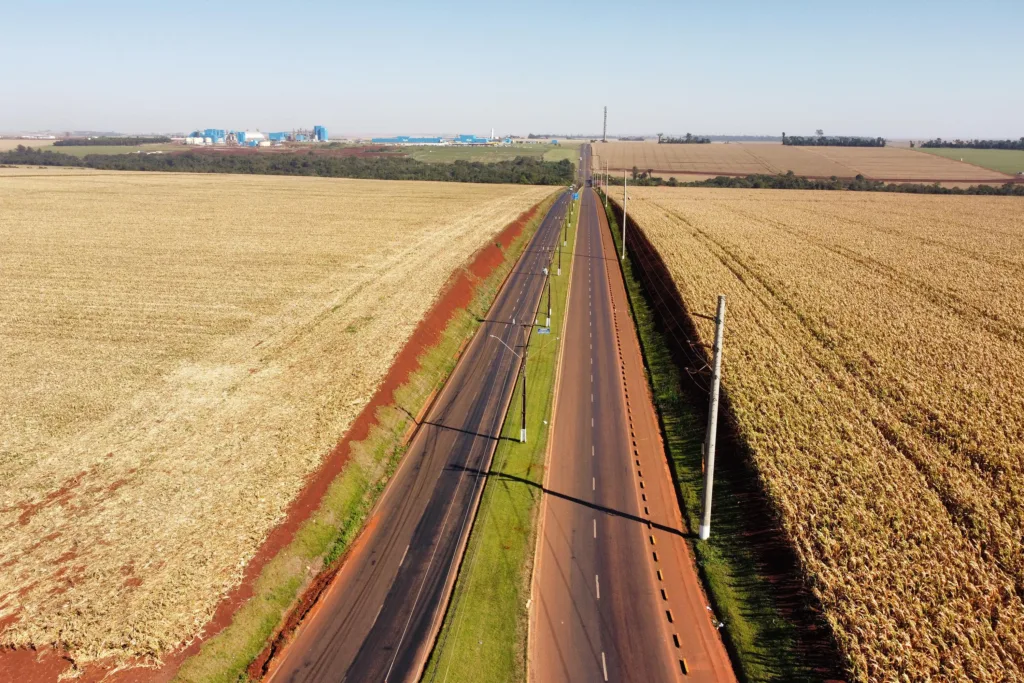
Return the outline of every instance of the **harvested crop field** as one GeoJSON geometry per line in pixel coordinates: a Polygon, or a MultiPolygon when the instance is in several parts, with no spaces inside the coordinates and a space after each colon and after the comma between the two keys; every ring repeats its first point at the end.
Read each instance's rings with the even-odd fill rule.
{"type": "Polygon", "coordinates": [[[552,193],[543,187],[219,175],[43,172],[33,169],[2,169],[0,178],[0,423],[0,647],[58,646],[81,663],[103,658],[156,658],[197,636],[304,483],[368,401],[394,358],[453,272],[518,216],[552,193]]]}
{"type": "MultiPolygon", "coordinates": [[[[855,680],[1024,681],[1024,215],[1024,202],[1017,198],[958,197],[760,190],[639,188],[631,190],[630,213],[662,257],[687,307],[695,314],[713,313],[717,294],[727,295],[723,383],[738,435],[749,446],[755,466],[831,624],[855,680]]],[[[702,342],[711,345],[713,322],[692,315],[702,342]]]]}
{"type": "Polygon", "coordinates": [[[44,147],[52,147],[55,140],[52,139],[42,140],[16,139],[8,138],[0,139],[0,152],[4,152],[12,150],[16,148],[20,145],[37,148],[44,147]]]}
{"type": "Polygon", "coordinates": [[[872,179],[906,182],[958,181],[1000,183],[1013,179],[1005,174],[958,161],[903,148],[803,147],[764,143],[661,144],[645,142],[594,143],[593,161],[595,172],[609,162],[611,170],[621,172],[636,167],[641,171],[652,170],[657,175],[679,174],[680,180],[686,180],[689,174],[718,175],[779,174],[792,170],[795,174],[810,177],[831,177],[852,178],[859,174],[872,179]]]}

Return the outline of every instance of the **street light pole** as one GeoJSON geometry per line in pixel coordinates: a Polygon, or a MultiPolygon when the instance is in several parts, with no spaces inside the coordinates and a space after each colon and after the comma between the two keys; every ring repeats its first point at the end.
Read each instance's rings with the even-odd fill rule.
{"type": "MultiPolygon", "coordinates": [[[[488,335],[495,339],[509,350],[511,353],[522,361],[521,372],[523,381],[522,408],[521,436],[520,439],[521,443],[526,443],[526,370],[527,350],[524,345],[524,351],[522,356],[519,355],[500,338],[493,334],[488,335]]],[[[513,325],[515,325],[515,321],[513,318],[513,325]]]]}
{"type": "Polygon", "coordinates": [[[547,280],[548,305],[547,310],[546,323],[545,327],[550,328],[551,322],[552,309],[551,292],[551,284],[550,271],[547,280]]]}
{"type": "Polygon", "coordinates": [[[526,406],[527,404],[527,362],[528,350],[524,348],[524,354],[522,360],[522,410],[521,433],[520,443],[525,443],[527,439],[526,406]]]}
{"type": "Polygon", "coordinates": [[[568,225],[571,220],[573,211],[573,200],[570,194],[570,199],[569,210],[566,216],[566,219],[563,226],[563,246],[567,246],[567,229],[568,225]]]}

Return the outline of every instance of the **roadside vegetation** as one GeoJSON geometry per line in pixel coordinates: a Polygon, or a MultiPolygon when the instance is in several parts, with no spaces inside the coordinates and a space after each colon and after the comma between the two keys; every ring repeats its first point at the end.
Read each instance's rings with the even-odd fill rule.
{"type": "Polygon", "coordinates": [[[471,304],[450,320],[437,344],[419,358],[420,367],[395,394],[395,403],[377,410],[377,424],[364,441],[352,445],[354,457],[340,476],[335,479],[314,515],[301,528],[291,543],[266,566],[256,584],[253,597],[236,614],[230,626],[203,644],[200,652],[185,663],[176,676],[176,681],[233,683],[248,676],[248,669],[264,650],[316,570],[326,570],[339,561],[359,532],[406,450],[413,420],[433,394],[440,389],[456,365],[460,350],[476,331],[503,283],[557,196],[553,195],[541,204],[525,228],[511,244],[504,247],[505,259],[477,289],[471,304]]]}
{"type": "MultiPolygon", "coordinates": [[[[740,681],[782,683],[819,681],[822,675],[799,653],[797,627],[775,601],[776,589],[763,561],[749,542],[759,526],[751,523],[751,508],[743,504],[750,499],[750,473],[741,467],[730,467],[722,454],[731,446],[719,435],[719,464],[716,470],[713,533],[707,541],[697,540],[695,532],[700,522],[703,481],[702,454],[707,416],[707,395],[681,367],[673,353],[672,338],[655,308],[665,294],[645,287],[639,275],[642,266],[636,262],[637,254],[627,248],[627,259],[621,263],[630,303],[630,312],[639,336],[649,380],[683,516],[691,532],[690,542],[704,587],[719,619],[725,624],[721,632],[740,681]]],[[[611,202],[607,214],[616,249],[621,249],[620,213],[611,202]]],[[[707,308],[713,313],[713,300],[707,308]]]]}
{"type": "MultiPolygon", "coordinates": [[[[544,471],[559,354],[570,276],[571,253],[574,246],[579,203],[575,202],[574,221],[568,232],[568,247],[563,247],[561,276],[551,277],[552,313],[552,334],[540,335],[535,328],[529,340],[527,408],[528,442],[519,444],[521,383],[517,384],[494,456],[473,528],[441,630],[422,680],[426,682],[526,681],[528,604],[544,471]]],[[[539,326],[545,323],[547,294],[538,310],[539,326]]]]}
{"type": "Polygon", "coordinates": [[[0,164],[48,166],[67,166],[109,170],[202,173],[289,175],[393,180],[425,180],[454,182],[553,185],[569,185],[575,176],[575,167],[569,160],[551,161],[521,156],[491,163],[457,160],[450,163],[425,163],[409,157],[393,156],[367,157],[317,155],[312,152],[272,154],[221,155],[186,152],[170,154],[92,154],[82,157],[20,145],[13,150],[0,154],[0,164]]]}

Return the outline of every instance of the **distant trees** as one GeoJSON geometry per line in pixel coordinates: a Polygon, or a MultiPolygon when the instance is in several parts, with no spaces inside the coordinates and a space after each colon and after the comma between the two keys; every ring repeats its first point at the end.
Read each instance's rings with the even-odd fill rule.
{"type": "Polygon", "coordinates": [[[164,136],[111,137],[99,136],[101,137],[83,138],[72,138],[57,140],[52,145],[56,147],[89,146],[137,146],[145,144],[158,143],[167,143],[171,142],[171,138],[164,136]]]}
{"type": "Polygon", "coordinates": [[[134,154],[91,154],[81,157],[19,145],[15,150],[0,154],[0,164],[48,166],[74,166],[108,170],[291,175],[352,178],[550,185],[569,185],[575,176],[574,166],[569,160],[545,161],[535,157],[520,157],[494,163],[458,161],[448,164],[429,164],[403,156],[369,157],[315,155],[311,152],[304,154],[267,154],[225,155],[190,152],[156,155],[134,154]]]}
{"type": "Polygon", "coordinates": [[[659,144],[710,144],[712,139],[702,136],[694,136],[689,132],[683,137],[663,137],[659,134],[659,144]]]}
{"type": "Polygon", "coordinates": [[[793,146],[833,146],[856,147],[886,147],[886,138],[879,137],[875,138],[851,136],[825,136],[822,129],[817,129],[816,136],[788,136],[783,131],[781,144],[793,146]]]}
{"type": "MultiPolygon", "coordinates": [[[[743,177],[720,176],[706,180],[680,183],[673,177],[666,181],[662,178],[639,173],[634,178],[634,186],[663,186],[779,189],[886,192],[924,194],[1024,196],[1024,184],[1007,183],[1001,186],[979,185],[967,188],[945,187],[938,184],[888,183],[867,179],[861,174],[852,179],[843,179],[833,176],[829,179],[812,179],[789,172],[780,175],[754,174],[743,177]]],[[[622,185],[622,179],[613,176],[609,178],[609,185],[622,185]]]]}
{"type": "Polygon", "coordinates": [[[1024,136],[1017,140],[1008,139],[1004,140],[983,140],[979,139],[971,140],[962,140],[958,139],[950,141],[938,138],[920,143],[920,147],[925,148],[958,148],[993,149],[1024,150],[1024,136]]]}

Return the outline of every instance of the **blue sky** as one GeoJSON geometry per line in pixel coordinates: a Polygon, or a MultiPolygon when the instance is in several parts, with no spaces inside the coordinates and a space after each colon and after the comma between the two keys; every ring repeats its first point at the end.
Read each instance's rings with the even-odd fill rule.
{"type": "Polygon", "coordinates": [[[171,133],[201,127],[280,129],[326,124],[332,134],[455,133],[599,132],[602,106],[608,104],[610,134],[657,133],[809,134],[821,127],[828,133],[916,137],[1021,137],[1024,127],[1024,1],[922,2],[569,2],[497,3],[307,2],[65,2],[8,0],[0,12],[0,131],[81,129],[171,133]]]}

